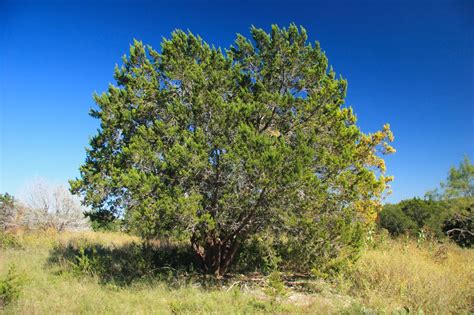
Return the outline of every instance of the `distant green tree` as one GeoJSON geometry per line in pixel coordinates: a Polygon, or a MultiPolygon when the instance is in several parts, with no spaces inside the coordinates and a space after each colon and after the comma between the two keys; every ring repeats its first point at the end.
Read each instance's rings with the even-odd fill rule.
{"type": "Polygon", "coordinates": [[[472,164],[469,158],[465,156],[463,161],[460,164],[458,168],[453,167],[450,169],[448,177],[446,183],[442,183],[441,185],[444,189],[445,193],[444,193],[447,198],[458,198],[456,197],[473,198],[474,196],[474,164],[472,164]]]}
{"type": "Polygon", "coordinates": [[[404,234],[408,232],[412,232],[417,229],[417,225],[415,221],[404,213],[401,208],[398,204],[389,204],[385,205],[380,215],[380,226],[385,229],[389,231],[390,234],[396,236],[404,234]]]}
{"type": "Polygon", "coordinates": [[[473,242],[474,232],[472,223],[474,216],[472,209],[474,205],[474,166],[466,156],[460,164],[458,168],[452,167],[449,171],[446,182],[441,183],[440,188],[430,191],[425,194],[425,200],[417,198],[402,201],[398,204],[385,206],[381,213],[381,217],[380,226],[387,229],[392,235],[396,235],[407,232],[414,235],[420,228],[425,228],[438,237],[445,237],[446,235],[462,246],[470,246],[473,242]]]}
{"type": "Polygon", "coordinates": [[[422,229],[427,230],[435,236],[442,236],[445,234],[442,230],[444,222],[452,213],[452,206],[450,202],[444,201],[425,200],[417,198],[402,200],[402,201],[396,204],[391,204],[385,205],[380,215],[380,226],[388,230],[391,234],[396,236],[402,234],[407,233],[415,235],[422,229]]]}
{"type": "Polygon", "coordinates": [[[448,176],[446,182],[442,182],[440,185],[440,189],[437,189],[427,192],[425,196],[426,199],[434,200],[438,200],[442,199],[446,200],[456,198],[474,198],[474,164],[470,160],[468,156],[465,156],[462,162],[460,163],[458,168],[454,167],[449,170],[448,176]]]}
{"type": "Polygon", "coordinates": [[[450,211],[449,204],[444,201],[425,200],[418,198],[414,198],[410,199],[404,200],[396,204],[389,204],[384,206],[380,216],[380,226],[388,230],[394,236],[406,233],[416,235],[420,229],[425,229],[437,236],[441,236],[444,234],[442,231],[443,222],[449,217],[450,211]]]}
{"type": "Polygon", "coordinates": [[[461,246],[470,247],[474,241],[474,227],[472,223],[474,220],[474,165],[466,155],[458,167],[452,167],[449,171],[446,181],[440,184],[440,188],[426,193],[426,198],[432,200],[439,200],[444,201],[447,215],[444,216],[441,224],[443,232],[461,246]]]}
{"type": "Polygon", "coordinates": [[[435,222],[431,222],[432,218],[439,218],[441,213],[444,211],[445,206],[441,203],[433,201],[424,200],[419,198],[412,198],[414,199],[405,200],[400,202],[399,206],[402,212],[415,222],[418,229],[426,227],[433,229],[431,230],[437,229],[439,230],[441,226],[435,222]]]}
{"type": "Polygon", "coordinates": [[[101,121],[101,128],[91,141],[85,164],[80,168],[81,178],[70,181],[72,192],[83,194],[85,203],[95,208],[122,214],[128,227],[136,231],[145,239],[174,236],[188,237],[205,270],[220,276],[227,272],[242,243],[263,231],[291,237],[295,246],[305,245],[310,250],[318,251],[322,242],[334,259],[360,235],[351,228],[373,222],[381,206],[380,199],[391,177],[384,177],[385,165],[380,155],[395,152],[389,144],[393,137],[388,125],[373,134],[363,134],[356,124],[356,118],[351,108],[343,106],[347,82],[335,75],[318,43],[308,44],[306,30],[291,25],[287,30],[273,26],[270,34],[253,26],[250,40],[238,34],[234,45],[225,52],[209,45],[190,33],[175,31],[171,38],[163,41],[160,53],[136,40],[130,48],[130,55],[123,58],[124,65],[115,69],[116,86],[110,85],[107,93],[94,96],[99,108],[91,111],[91,115],[101,121]],[[323,229],[333,229],[324,234],[323,229]]]}

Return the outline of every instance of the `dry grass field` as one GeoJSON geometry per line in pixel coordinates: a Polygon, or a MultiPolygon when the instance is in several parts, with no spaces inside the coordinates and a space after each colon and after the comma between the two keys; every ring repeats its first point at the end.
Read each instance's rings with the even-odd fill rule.
{"type": "MultiPolygon", "coordinates": [[[[0,311],[6,314],[200,314],[206,313],[223,314],[280,313],[323,314],[343,313],[352,314],[395,313],[454,314],[468,314],[473,311],[474,287],[474,251],[460,248],[452,244],[439,244],[432,242],[418,243],[412,240],[385,240],[375,248],[366,248],[351,271],[337,279],[327,280],[310,280],[304,287],[288,286],[285,281],[266,276],[260,276],[260,281],[250,281],[249,276],[236,275],[219,283],[186,274],[178,274],[172,270],[156,276],[141,275],[126,283],[116,281],[112,278],[104,279],[93,266],[94,261],[90,261],[79,255],[69,257],[57,248],[78,248],[79,252],[93,245],[103,249],[111,249],[97,254],[111,253],[115,250],[138,243],[138,239],[124,234],[91,232],[69,233],[42,232],[38,233],[19,233],[7,242],[3,236],[3,245],[0,249],[0,277],[4,284],[9,269],[13,268],[14,280],[8,280],[18,287],[18,296],[0,311]]],[[[112,260],[111,264],[123,264],[112,268],[122,268],[128,262],[112,260]]]]}

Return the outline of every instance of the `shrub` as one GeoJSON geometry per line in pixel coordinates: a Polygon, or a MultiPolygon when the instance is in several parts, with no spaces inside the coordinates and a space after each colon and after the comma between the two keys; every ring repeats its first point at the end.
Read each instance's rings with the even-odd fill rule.
{"type": "Polygon", "coordinates": [[[285,227],[277,226],[262,232],[249,239],[245,242],[234,270],[243,271],[259,271],[267,274],[278,270],[285,272],[295,272],[315,275],[319,277],[329,277],[344,271],[355,261],[364,242],[365,225],[354,223],[350,212],[341,212],[334,214],[323,210],[318,217],[318,224],[314,224],[313,220],[303,217],[294,220],[285,227]]]}
{"type": "Polygon", "coordinates": [[[6,249],[7,248],[20,248],[22,247],[20,242],[17,237],[13,234],[8,232],[0,232],[0,248],[6,249]]]}
{"type": "Polygon", "coordinates": [[[363,224],[354,222],[351,212],[347,212],[341,211],[336,214],[322,210],[318,218],[318,224],[314,224],[314,221],[303,218],[293,221],[293,225],[289,225],[279,233],[278,253],[282,258],[282,270],[307,273],[310,272],[319,277],[329,277],[345,271],[358,257],[361,249],[364,243],[364,236],[366,228],[363,224]]]}
{"type": "Polygon", "coordinates": [[[267,285],[264,291],[265,291],[266,294],[274,299],[285,295],[288,293],[283,280],[280,273],[275,271],[274,270],[267,278],[267,285]]]}
{"type": "Polygon", "coordinates": [[[236,264],[233,268],[234,271],[247,272],[258,271],[267,274],[278,269],[281,262],[281,258],[278,253],[273,234],[263,232],[252,237],[244,243],[239,254],[236,264]]]}
{"type": "Polygon", "coordinates": [[[456,212],[449,218],[444,222],[443,227],[443,231],[454,241],[459,245],[463,247],[471,247],[474,242],[474,203],[467,207],[456,212]]]}
{"type": "Polygon", "coordinates": [[[396,236],[406,233],[415,237],[419,237],[421,232],[424,238],[435,237],[439,240],[448,237],[461,246],[466,247],[470,247],[474,241],[474,228],[473,224],[474,216],[474,199],[471,197],[462,197],[443,200],[423,200],[416,198],[402,201],[397,204],[386,204],[380,214],[379,226],[389,231],[391,235],[396,236]]]}
{"type": "Polygon", "coordinates": [[[13,302],[18,299],[20,292],[22,284],[22,280],[19,274],[17,274],[16,270],[14,265],[11,265],[8,270],[7,274],[4,277],[0,278],[0,310],[13,302]]]}

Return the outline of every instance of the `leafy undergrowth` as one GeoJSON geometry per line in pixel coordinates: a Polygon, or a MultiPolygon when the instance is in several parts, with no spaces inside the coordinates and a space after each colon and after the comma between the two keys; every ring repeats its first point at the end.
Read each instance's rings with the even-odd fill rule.
{"type": "Polygon", "coordinates": [[[141,244],[137,238],[118,233],[65,233],[59,234],[51,233],[27,233],[16,235],[13,243],[22,245],[3,248],[0,252],[0,278],[8,273],[8,266],[15,265],[17,273],[25,275],[26,282],[16,296],[17,300],[6,306],[3,312],[18,314],[85,313],[192,314],[207,313],[230,314],[261,313],[313,313],[321,314],[394,312],[399,313],[415,312],[434,313],[468,313],[473,310],[474,274],[472,263],[474,256],[473,250],[460,249],[454,245],[387,240],[375,249],[366,249],[350,273],[333,280],[310,279],[306,277],[273,273],[267,276],[257,274],[237,275],[218,281],[212,278],[201,276],[193,270],[193,262],[177,244],[156,244],[147,250],[150,256],[143,259],[141,244]],[[172,259],[176,259],[172,266],[168,265],[172,259]]]}

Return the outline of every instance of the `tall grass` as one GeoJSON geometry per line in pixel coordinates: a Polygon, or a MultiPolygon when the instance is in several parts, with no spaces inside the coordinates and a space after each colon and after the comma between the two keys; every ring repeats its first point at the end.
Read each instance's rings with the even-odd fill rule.
{"type": "Polygon", "coordinates": [[[366,251],[356,265],[354,274],[351,276],[353,288],[351,293],[364,305],[374,309],[390,312],[403,310],[416,313],[420,311],[433,314],[464,313],[474,310],[474,251],[460,248],[453,244],[439,244],[427,242],[420,244],[413,241],[398,241],[389,241],[386,247],[366,251]]]}
{"type": "MultiPolygon", "coordinates": [[[[79,252],[73,251],[74,255],[52,262],[52,254],[61,255],[66,253],[54,250],[70,247],[75,250],[84,245],[87,250],[94,246],[103,250],[102,255],[112,255],[113,259],[100,262],[121,264],[133,269],[129,256],[123,256],[121,251],[139,244],[138,238],[118,233],[99,233],[95,232],[69,233],[42,232],[17,234],[13,243],[21,245],[0,249],[0,277],[7,274],[8,266],[14,264],[18,273],[26,277],[17,301],[6,306],[3,312],[9,314],[126,314],[208,314],[290,313],[321,314],[379,312],[419,312],[438,314],[467,313],[473,310],[474,274],[473,265],[474,251],[461,249],[454,245],[429,243],[419,244],[413,241],[387,241],[376,249],[366,249],[350,274],[346,275],[345,280],[331,282],[315,279],[302,290],[292,286],[282,287],[281,278],[274,275],[254,286],[238,277],[208,286],[190,276],[182,277],[163,277],[165,273],[140,276],[124,283],[111,276],[106,282],[99,272],[113,273],[115,267],[99,269],[95,272],[75,272],[74,265],[68,262],[79,262],[74,258],[79,252]]],[[[95,259],[94,254],[87,259],[95,259]]]]}

